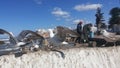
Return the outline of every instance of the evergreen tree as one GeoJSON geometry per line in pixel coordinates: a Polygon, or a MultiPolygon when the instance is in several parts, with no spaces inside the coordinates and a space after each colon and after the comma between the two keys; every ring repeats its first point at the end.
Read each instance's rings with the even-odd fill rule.
{"type": "Polygon", "coordinates": [[[105,13],[101,13],[101,10],[98,6],[97,11],[95,15],[96,17],[96,24],[98,29],[100,29],[101,26],[104,20],[103,15],[105,13]]]}
{"type": "Polygon", "coordinates": [[[120,8],[118,7],[113,8],[111,9],[109,15],[110,13],[111,17],[109,20],[109,27],[112,28],[114,24],[120,24],[120,8]]]}

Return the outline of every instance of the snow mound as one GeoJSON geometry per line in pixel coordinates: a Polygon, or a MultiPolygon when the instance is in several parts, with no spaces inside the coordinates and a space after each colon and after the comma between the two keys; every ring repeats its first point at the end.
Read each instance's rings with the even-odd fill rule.
{"type": "Polygon", "coordinates": [[[64,60],[58,52],[57,52],[49,51],[51,52],[44,51],[40,51],[32,53],[25,54],[20,57],[16,57],[13,55],[5,55],[0,57],[0,68],[9,68],[7,67],[12,68],[119,68],[120,66],[120,48],[119,46],[117,47],[113,47],[99,48],[95,47],[97,48],[75,48],[63,50],[60,51],[64,52],[65,56],[64,60]]]}

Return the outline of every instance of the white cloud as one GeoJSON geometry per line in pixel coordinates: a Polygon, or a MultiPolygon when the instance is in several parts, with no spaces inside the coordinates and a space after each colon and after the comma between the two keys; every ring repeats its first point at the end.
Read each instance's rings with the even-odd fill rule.
{"type": "Polygon", "coordinates": [[[70,17],[70,16],[69,12],[64,11],[60,8],[57,7],[53,9],[52,14],[58,17],[66,18],[70,17]]]}
{"type": "Polygon", "coordinates": [[[42,0],[34,0],[37,4],[41,5],[42,4],[42,0]]]}
{"type": "Polygon", "coordinates": [[[69,22],[73,21],[73,18],[72,17],[70,18],[65,19],[65,21],[69,22]]]}
{"type": "Polygon", "coordinates": [[[73,8],[78,11],[90,10],[94,10],[98,8],[98,7],[102,7],[102,4],[83,4],[81,5],[77,5],[73,8]]]}
{"type": "Polygon", "coordinates": [[[77,24],[81,21],[84,22],[84,20],[80,19],[77,19],[73,20],[74,25],[75,24],[77,24]]]}
{"type": "Polygon", "coordinates": [[[57,22],[58,21],[62,20],[60,18],[56,18],[57,22]]]}
{"type": "Polygon", "coordinates": [[[81,21],[83,24],[84,25],[90,23],[91,23],[91,21],[83,19],[74,19],[73,22],[73,24],[77,24],[81,21]]]}

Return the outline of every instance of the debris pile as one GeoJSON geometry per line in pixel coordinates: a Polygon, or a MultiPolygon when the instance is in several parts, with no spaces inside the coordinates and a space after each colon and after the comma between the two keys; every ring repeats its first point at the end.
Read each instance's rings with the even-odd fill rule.
{"type": "MultiPolygon", "coordinates": [[[[103,36],[97,36],[98,37],[93,38],[89,38],[89,42],[87,43],[77,43],[76,40],[82,35],[80,35],[74,30],[72,30],[66,27],[59,26],[54,29],[42,30],[33,31],[29,30],[23,30],[19,35],[15,37],[14,34],[3,29],[0,29],[0,34],[3,35],[7,35],[8,37],[8,39],[0,39],[0,56],[1,54],[0,63],[0,68],[7,68],[5,67],[14,68],[54,68],[119,68],[120,62],[119,58],[120,56],[120,47],[118,46],[110,47],[106,47],[106,45],[110,46],[112,42],[107,41],[107,40],[104,36],[105,35],[103,31],[103,36]],[[89,47],[91,45],[95,45],[96,47],[89,47]],[[95,42],[96,44],[93,43],[95,42]],[[97,47],[98,46],[99,44],[99,47],[97,47]],[[108,44],[109,42],[110,44],[108,44]],[[104,44],[105,46],[103,46],[104,44]]],[[[120,45],[119,39],[116,41],[113,42],[118,45],[120,45]]],[[[113,46],[114,44],[112,45],[113,46]]]]}

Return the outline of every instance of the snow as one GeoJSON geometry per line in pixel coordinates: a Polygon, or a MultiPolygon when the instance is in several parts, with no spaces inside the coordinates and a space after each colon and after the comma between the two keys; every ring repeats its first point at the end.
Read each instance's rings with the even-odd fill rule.
{"type": "Polygon", "coordinates": [[[19,57],[14,57],[14,55],[9,55],[1,56],[0,59],[0,68],[9,68],[7,67],[12,68],[119,68],[120,66],[120,47],[116,47],[96,48],[98,47],[94,48],[89,48],[85,47],[87,48],[77,48],[62,50],[60,51],[64,52],[65,56],[65,58],[64,60],[58,52],[51,52],[53,51],[48,52],[44,51],[40,51],[33,53],[24,54],[23,56],[19,57]]]}
{"type": "Polygon", "coordinates": [[[53,33],[53,29],[48,29],[48,30],[50,34],[50,38],[54,37],[56,35],[53,33]]]}
{"type": "Polygon", "coordinates": [[[62,44],[68,44],[68,42],[63,41],[62,44]]]}

